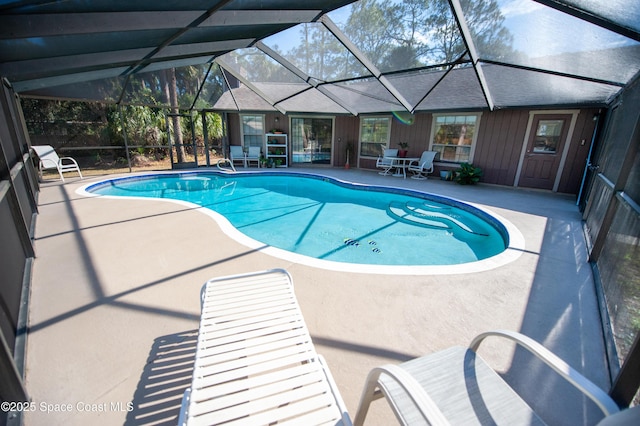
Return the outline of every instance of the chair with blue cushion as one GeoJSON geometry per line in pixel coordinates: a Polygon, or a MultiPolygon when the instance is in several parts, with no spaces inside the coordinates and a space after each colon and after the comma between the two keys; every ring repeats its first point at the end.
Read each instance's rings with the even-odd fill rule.
{"type": "Polygon", "coordinates": [[[248,148],[248,152],[246,157],[247,165],[251,167],[251,162],[255,162],[258,168],[260,164],[261,148],[257,146],[251,146],[248,148]]]}
{"type": "Polygon", "coordinates": [[[244,152],[243,147],[238,145],[231,145],[230,148],[230,156],[229,160],[230,160],[232,165],[237,162],[240,162],[245,168],[247,167],[247,163],[246,156],[244,152]]]}

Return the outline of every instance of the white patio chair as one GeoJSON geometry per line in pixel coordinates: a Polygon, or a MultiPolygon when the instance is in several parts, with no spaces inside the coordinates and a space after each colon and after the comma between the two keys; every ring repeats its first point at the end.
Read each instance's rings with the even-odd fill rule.
{"type": "Polygon", "coordinates": [[[519,333],[498,330],[481,334],[472,341],[468,348],[454,347],[409,361],[399,365],[391,365],[375,368],[369,373],[354,422],[356,426],[363,424],[370,404],[375,399],[386,397],[398,420],[404,425],[488,424],[495,425],[545,424],[530,407],[476,352],[481,342],[489,336],[498,336],[514,341],[540,359],[595,403],[606,416],[617,413],[619,409],[615,402],[602,390],[537,342],[519,333]]]}
{"type": "Polygon", "coordinates": [[[201,291],[202,311],[191,387],[185,392],[178,425],[240,424],[245,425],[290,424],[351,425],[351,421],[334,381],[323,359],[316,352],[295,296],[291,276],[283,268],[211,279],[205,283],[201,291]]]}
{"type": "Polygon", "coordinates": [[[237,162],[240,162],[246,169],[247,165],[246,156],[243,150],[243,147],[238,145],[231,145],[230,148],[230,160],[232,165],[237,162]]]}
{"type": "Polygon", "coordinates": [[[42,174],[43,170],[55,169],[57,170],[62,181],[64,182],[63,172],[76,171],[81,179],[84,179],[76,160],[70,157],[59,157],[53,147],[48,145],[34,146],[36,145],[30,147],[36,154],[39,160],[39,167],[38,165],[40,179],[42,179],[42,174]]]}
{"type": "Polygon", "coordinates": [[[439,152],[431,151],[424,151],[418,161],[412,161],[408,166],[408,170],[413,173],[412,179],[417,179],[422,180],[427,179],[427,174],[433,173],[434,167],[434,161],[436,156],[439,152]]]}
{"type": "Polygon", "coordinates": [[[248,153],[246,157],[248,167],[249,166],[251,166],[251,162],[254,161],[256,162],[256,166],[259,167],[260,163],[261,148],[256,146],[250,146],[248,149],[248,153]]]}
{"type": "Polygon", "coordinates": [[[378,157],[376,164],[376,168],[380,168],[384,169],[378,174],[387,176],[394,167],[394,161],[389,157],[397,157],[398,153],[398,149],[384,149],[382,156],[378,157]]]}

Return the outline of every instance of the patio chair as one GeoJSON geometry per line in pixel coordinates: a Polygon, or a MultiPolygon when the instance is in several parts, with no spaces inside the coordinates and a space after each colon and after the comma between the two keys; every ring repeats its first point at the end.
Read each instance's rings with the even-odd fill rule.
{"type": "Polygon", "coordinates": [[[424,151],[418,161],[412,161],[407,167],[409,171],[413,173],[412,179],[417,179],[422,180],[427,179],[427,174],[433,173],[434,167],[433,163],[438,152],[432,151],[424,151]]]}
{"type": "Polygon", "coordinates": [[[230,160],[232,165],[237,162],[240,162],[246,169],[247,165],[246,156],[244,152],[243,147],[238,145],[231,145],[230,148],[230,160]]]}
{"type": "Polygon", "coordinates": [[[397,157],[398,153],[398,149],[384,149],[382,156],[379,156],[376,162],[376,168],[380,168],[384,169],[378,174],[387,176],[394,167],[394,161],[389,157],[397,157]]]}
{"type": "Polygon", "coordinates": [[[220,424],[267,425],[287,421],[291,424],[351,425],[351,421],[334,381],[322,358],[316,353],[294,293],[291,276],[283,268],[222,277],[207,281],[201,291],[202,312],[191,387],[185,391],[178,425],[207,425],[220,424]]]}
{"type": "Polygon", "coordinates": [[[370,404],[375,399],[386,397],[398,420],[404,425],[429,424],[490,424],[494,425],[545,424],[521,398],[476,352],[481,342],[489,336],[499,336],[513,341],[531,352],[594,402],[606,416],[616,413],[619,409],[615,402],[602,390],[537,342],[519,333],[497,330],[481,334],[472,341],[468,348],[454,347],[429,355],[414,359],[399,365],[391,365],[375,368],[369,373],[354,422],[356,426],[363,424],[370,404]]]}
{"type": "Polygon", "coordinates": [[[261,148],[256,146],[250,146],[248,150],[248,153],[246,157],[248,167],[249,166],[251,166],[251,162],[254,161],[256,162],[256,166],[258,167],[260,166],[260,162],[261,148]]]}
{"type": "Polygon", "coordinates": [[[39,160],[38,171],[39,169],[39,177],[42,181],[42,174],[43,170],[55,169],[59,172],[60,179],[64,182],[63,172],[76,171],[81,179],[84,179],[76,160],[70,157],[59,157],[53,147],[48,145],[42,145],[40,146],[31,146],[31,148],[36,154],[39,160]]]}

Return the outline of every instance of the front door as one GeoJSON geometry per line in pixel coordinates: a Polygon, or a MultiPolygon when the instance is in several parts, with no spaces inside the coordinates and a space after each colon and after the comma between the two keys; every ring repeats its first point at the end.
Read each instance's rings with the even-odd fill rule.
{"type": "Polygon", "coordinates": [[[557,175],[572,116],[568,114],[547,115],[539,114],[534,116],[526,151],[523,161],[518,186],[549,190],[553,189],[557,175]]]}

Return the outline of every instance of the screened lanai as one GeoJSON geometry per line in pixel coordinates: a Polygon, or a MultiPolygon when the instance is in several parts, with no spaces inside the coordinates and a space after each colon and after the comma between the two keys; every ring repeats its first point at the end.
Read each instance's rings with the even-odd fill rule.
{"type": "MultiPolygon", "coordinates": [[[[39,206],[40,185],[30,153],[30,136],[20,104],[28,100],[64,100],[125,106],[146,106],[186,115],[199,111],[223,115],[262,114],[271,117],[333,117],[354,119],[357,136],[359,119],[387,114],[397,126],[438,114],[482,113],[482,125],[496,128],[486,139],[509,140],[516,125],[490,118],[512,112],[524,135],[527,118],[537,111],[575,111],[582,125],[564,159],[583,156],[571,172],[581,189],[564,191],[577,199],[576,214],[581,215],[589,266],[595,282],[606,345],[610,392],[622,407],[630,404],[640,384],[640,281],[640,183],[640,4],[635,0],[306,0],[81,1],[0,0],[0,76],[3,82],[0,115],[0,249],[0,329],[4,343],[0,352],[3,400],[27,398],[23,384],[31,271],[36,258],[34,230],[39,209],[74,201],[63,185],[51,205],[39,206]]],[[[481,201],[491,199],[492,170],[486,170],[481,201]]],[[[500,157],[503,146],[489,149],[475,158],[500,157]]],[[[495,169],[513,181],[516,165],[495,169]]],[[[534,220],[544,216],[544,208],[536,206],[534,220]]],[[[524,157],[524,150],[515,150],[511,160],[524,157]]],[[[572,306],[562,313],[567,316],[578,308],[572,306]]],[[[517,198],[528,192],[513,192],[517,198]]]]}
{"type": "Polygon", "coordinates": [[[497,1],[441,1],[312,1],[303,3],[282,1],[164,2],[160,5],[152,2],[5,2],[2,6],[2,39],[0,43],[0,72],[22,96],[31,96],[170,106],[161,86],[167,69],[175,69],[179,109],[254,110],[263,100],[281,113],[306,112],[353,114],[473,109],[496,109],[545,105],[606,105],[640,70],[640,7],[632,0],[611,2],[507,0],[497,1]],[[251,90],[251,96],[234,95],[234,90],[251,90]]]}

